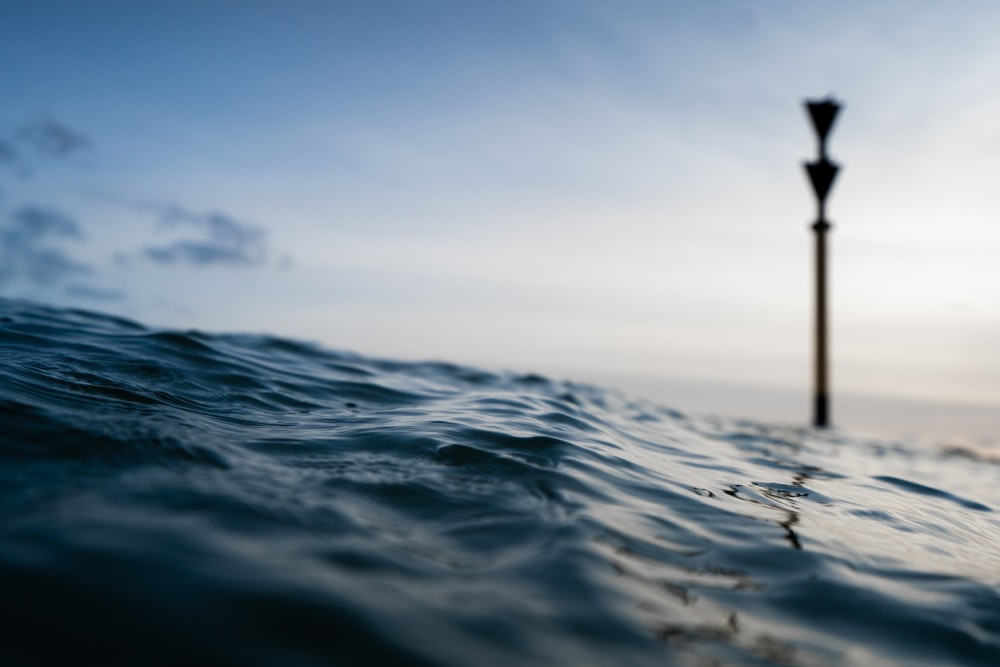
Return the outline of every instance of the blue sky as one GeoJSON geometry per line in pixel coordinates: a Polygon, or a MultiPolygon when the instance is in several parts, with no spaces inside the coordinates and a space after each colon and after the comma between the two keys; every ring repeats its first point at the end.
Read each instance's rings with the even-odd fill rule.
{"type": "Polygon", "coordinates": [[[834,389],[1000,404],[1000,224],[1000,97],[994,81],[1000,68],[1000,9],[987,2],[641,2],[536,1],[482,2],[64,2],[4,0],[0,4],[0,167],[1,293],[122,313],[157,325],[281,333],[380,356],[439,359],[588,378],[612,372],[807,389],[810,379],[812,198],[800,164],[816,151],[801,100],[833,93],[847,104],[830,137],[830,155],[845,166],[831,195],[834,389]]]}

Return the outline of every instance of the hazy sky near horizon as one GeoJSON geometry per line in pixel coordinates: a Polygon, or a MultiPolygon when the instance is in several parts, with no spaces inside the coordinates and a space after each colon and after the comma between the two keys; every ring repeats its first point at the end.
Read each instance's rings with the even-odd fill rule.
{"type": "Polygon", "coordinates": [[[815,141],[800,103],[833,93],[846,104],[830,138],[830,155],[844,167],[830,197],[834,389],[1000,404],[1000,39],[1000,6],[990,2],[593,2],[589,0],[245,2],[0,0],[0,294],[111,311],[158,325],[280,333],[377,356],[428,358],[523,370],[634,374],[807,388],[810,381],[814,201],[800,163],[815,156],[815,141]]]}

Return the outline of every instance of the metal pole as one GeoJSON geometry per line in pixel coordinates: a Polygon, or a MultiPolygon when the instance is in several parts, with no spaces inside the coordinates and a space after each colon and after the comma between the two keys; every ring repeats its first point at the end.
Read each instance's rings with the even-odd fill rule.
{"type": "Polygon", "coordinates": [[[817,101],[809,101],[805,104],[817,134],[819,155],[817,160],[805,166],[817,198],[818,210],[817,220],[812,227],[816,235],[815,255],[815,341],[813,425],[820,428],[828,427],[830,423],[830,411],[827,298],[827,260],[826,237],[831,225],[826,219],[825,201],[839,168],[828,159],[826,152],[826,139],[841,105],[831,99],[817,101]]]}
{"type": "Polygon", "coordinates": [[[827,334],[828,330],[827,313],[826,235],[830,225],[824,220],[821,206],[820,218],[814,226],[816,236],[815,279],[816,292],[815,297],[815,351],[813,424],[817,427],[824,428],[829,426],[829,395],[827,334]]]}

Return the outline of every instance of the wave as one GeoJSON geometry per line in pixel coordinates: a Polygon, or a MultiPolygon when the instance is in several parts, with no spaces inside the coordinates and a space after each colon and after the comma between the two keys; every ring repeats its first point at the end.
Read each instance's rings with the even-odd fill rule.
{"type": "Polygon", "coordinates": [[[494,373],[453,364],[386,361],[275,337],[158,330],[106,315],[0,299],[0,581],[5,601],[0,660],[13,665],[64,664],[67,660],[106,665],[588,665],[743,664],[749,665],[1000,664],[1000,504],[995,459],[828,431],[686,414],[601,388],[528,374],[494,373]]]}

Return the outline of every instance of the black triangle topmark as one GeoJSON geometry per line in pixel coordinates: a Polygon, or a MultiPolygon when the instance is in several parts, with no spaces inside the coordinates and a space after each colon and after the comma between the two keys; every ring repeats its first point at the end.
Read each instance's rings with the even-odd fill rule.
{"type": "Polygon", "coordinates": [[[815,193],[820,202],[824,202],[830,190],[839,169],[839,166],[831,162],[825,158],[818,161],[804,164],[815,193]]]}
{"type": "Polygon", "coordinates": [[[840,105],[831,99],[816,101],[807,101],[806,104],[812,122],[821,143],[825,142],[827,136],[840,109],[840,105]]]}

